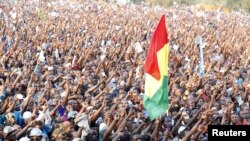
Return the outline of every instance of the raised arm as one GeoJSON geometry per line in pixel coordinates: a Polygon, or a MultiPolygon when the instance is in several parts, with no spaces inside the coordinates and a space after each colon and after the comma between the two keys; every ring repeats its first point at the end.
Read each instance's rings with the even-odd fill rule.
{"type": "Polygon", "coordinates": [[[91,123],[95,122],[98,117],[101,113],[103,109],[107,104],[107,101],[103,101],[102,105],[94,114],[91,118],[91,123]]]}
{"type": "Polygon", "coordinates": [[[23,108],[21,109],[24,109],[20,112],[23,113],[24,113],[24,110],[25,112],[27,108],[33,95],[35,92],[34,93],[34,89],[35,88],[31,87],[27,89],[27,97],[24,102],[23,108]]]}
{"type": "Polygon", "coordinates": [[[102,140],[104,141],[108,141],[109,139],[109,137],[115,125],[119,119],[119,116],[116,115],[114,118],[113,122],[111,124],[105,132],[103,137],[102,140]]]}
{"type": "Polygon", "coordinates": [[[160,119],[156,119],[155,124],[156,122],[156,126],[153,132],[152,137],[154,141],[158,141],[159,139],[159,131],[160,123],[160,119]]]}
{"type": "Polygon", "coordinates": [[[197,130],[199,125],[202,121],[202,119],[199,119],[199,120],[191,129],[189,133],[185,135],[185,136],[182,140],[182,141],[186,141],[190,140],[190,138],[197,130]]]}

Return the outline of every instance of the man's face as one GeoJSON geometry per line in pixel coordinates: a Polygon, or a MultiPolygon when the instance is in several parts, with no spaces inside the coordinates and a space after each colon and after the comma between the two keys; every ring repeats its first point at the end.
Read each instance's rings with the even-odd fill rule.
{"type": "Polygon", "coordinates": [[[90,130],[90,133],[88,135],[88,140],[93,141],[98,141],[98,135],[97,131],[93,130],[90,130]]]}
{"type": "Polygon", "coordinates": [[[204,103],[205,102],[201,99],[200,99],[197,104],[198,107],[201,107],[204,103]]]}
{"type": "Polygon", "coordinates": [[[69,122],[69,124],[66,129],[65,131],[66,133],[70,133],[70,134],[74,131],[74,127],[71,122],[70,124],[69,122]]]}
{"type": "Polygon", "coordinates": [[[195,105],[193,101],[189,101],[188,103],[188,107],[191,109],[195,108],[195,105]]]}
{"type": "Polygon", "coordinates": [[[232,104],[232,102],[231,98],[226,98],[226,105],[228,106],[232,104]]]}
{"type": "Polygon", "coordinates": [[[33,136],[29,138],[32,140],[30,141],[39,141],[43,138],[42,137],[38,136],[33,136]]]}
{"type": "Polygon", "coordinates": [[[247,119],[246,122],[247,125],[250,125],[250,119],[247,119]]]}
{"type": "Polygon", "coordinates": [[[245,119],[250,119],[250,115],[249,108],[248,106],[243,106],[242,109],[241,113],[240,111],[240,116],[245,119]]]}
{"type": "Polygon", "coordinates": [[[6,115],[6,119],[7,125],[14,125],[16,123],[13,113],[9,113],[6,115]]]}
{"type": "Polygon", "coordinates": [[[33,120],[30,118],[26,118],[28,119],[24,119],[25,124],[27,124],[33,120]]]}
{"type": "Polygon", "coordinates": [[[7,141],[12,141],[16,140],[16,137],[15,132],[13,132],[9,134],[5,139],[7,141]]]}
{"type": "Polygon", "coordinates": [[[218,111],[220,108],[219,102],[218,104],[217,101],[214,105],[214,108],[215,106],[218,111]]]}
{"type": "Polygon", "coordinates": [[[232,122],[233,124],[237,123],[239,119],[238,116],[239,115],[233,114],[231,116],[232,122]]]}

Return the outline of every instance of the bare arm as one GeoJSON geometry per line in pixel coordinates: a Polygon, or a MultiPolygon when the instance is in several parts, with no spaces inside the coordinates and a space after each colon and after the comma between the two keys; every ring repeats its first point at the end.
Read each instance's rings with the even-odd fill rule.
{"type": "Polygon", "coordinates": [[[132,133],[133,134],[137,134],[141,128],[146,124],[142,122],[132,133]]]}
{"type": "Polygon", "coordinates": [[[156,121],[156,126],[153,132],[152,136],[154,141],[158,141],[160,139],[158,138],[159,134],[160,121],[158,118],[156,121]]]}
{"type": "Polygon", "coordinates": [[[181,116],[174,127],[173,128],[171,132],[171,134],[174,134],[177,130],[183,118],[183,115],[181,115],[181,116]]]}
{"type": "Polygon", "coordinates": [[[199,120],[192,128],[188,134],[186,134],[186,136],[181,140],[185,141],[188,141],[193,134],[197,131],[199,125],[202,121],[202,119],[199,119],[199,120]]]}
{"type": "Polygon", "coordinates": [[[91,123],[96,121],[96,120],[102,111],[105,106],[106,106],[107,102],[105,100],[102,105],[94,114],[91,119],[91,123]]]}
{"type": "Polygon", "coordinates": [[[24,128],[20,129],[22,130],[20,131],[16,134],[16,138],[18,139],[22,137],[31,126],[32,128],[32,124],[33,126],[35,121],[31,121],[31,122],[27,124],[24,128]]]}
{"type": "Polygon", "coordinates": [[[18,75],[14,82],[13,83],[13,84],[10,91],[12,91],[16,86],[16,85],[20,79],[22,75],[21,73],[20,75],[18,75]]]}
{"type": "Polygon", "coordinates": [[[103,137],[103,141],[108,141],[109,139],[109,137],[115,125],[119,119],[119,118],[120,117],[116,116],[111,124],[105,132],[103,137]]]}
{"type": "Polygon", "coordinates": [[[61,103],[59,101],[58,103],[50,112],[50,116],[53,117],[56,113],[57,109],[60,107],[61,103]]]}
{"type": "Polygon", "coordinates": [[[125,128],[127,121],[132,114],[133,114],[133,110],[131,108],[128,114],[124,119],[118,128],[117,132],[119,132],[123,131],[124,127],[125,128]]]}
{"type": "Polygon", "coordinates": [[[116,70],[115,70],[109,78],[105,81],[104,79],[100,82],[94,86],[90,88],[85,92],[88,93],[89,93],[93,91],[97,88],[104,82],[108,83],[108,81],[109,83],[115,74],[116,70]]]}
{"type": "Polygon", "coordinates": [[[76,135],[77,138],[81,138],[81,136],[83,128],[81,127],[80,127],[77,132],[76,135]]]}
{"type": "Polygon", "coordinates": [[[4,114],[7,108],[9,103],[9,99],[7,98],[4,102],[3,106],[1,108],[1,115],[3,112],[4,114]]]}
{"type": "Polygon", "coordinates": [[[66,93],[66,94],[62,101],[62,105],[65,106],[67,103],[69,95],[69,85],[68,87],[69,84],[67,82],[66,87],[66,91],[65,89],[66,93]]]}
{"type": "Polygon", "coordinates": [[[17,99],[14,100],[14,101],[10,106],[5,112],[6,113],[12,112],[17,102],[17,99]]]}

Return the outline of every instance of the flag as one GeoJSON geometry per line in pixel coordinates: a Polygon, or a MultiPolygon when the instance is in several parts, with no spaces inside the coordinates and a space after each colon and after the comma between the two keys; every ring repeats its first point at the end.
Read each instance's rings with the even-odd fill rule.
{"type": "Polygon", "coordinates": [[[168,78],[169,80],[168,73],[168,56],[169,52],[168,37],[166,28],[165,23],[165,15],[163,15],[160,20],[160,21],[157,26],[155,31],[150,45],[148,51],[144,69],[146,78],[145,81],[145,94],[143,99],[143,103],[144,107],[147,111],[149,114],[151,120],[152,120],[160,116],[166,112],[168,108],[168,78]]]}

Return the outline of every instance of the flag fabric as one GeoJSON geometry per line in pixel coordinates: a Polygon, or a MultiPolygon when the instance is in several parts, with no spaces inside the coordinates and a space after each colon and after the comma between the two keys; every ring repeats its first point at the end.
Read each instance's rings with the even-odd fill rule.
{"type": "Polygon", "coordinates": [[[147,111],[149,114],[150,119],[152,120],[162,115],[167,112],[168,106],[168,78],[169,80],[168,73],[168,58],[169,50],[168,37],[166,28],[165,23],[165,15],[163,15],[160,20],[160,21],[157,26],[155,31],[150,45],[148,51],[144,69],[146,78],[145,81],[145,94],[143,99],[143,103],[144,107],[147,111]]]}

